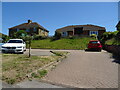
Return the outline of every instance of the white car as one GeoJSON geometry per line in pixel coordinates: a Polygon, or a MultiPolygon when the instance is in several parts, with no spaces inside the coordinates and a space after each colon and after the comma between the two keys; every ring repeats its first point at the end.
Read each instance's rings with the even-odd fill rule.
{"type": "Polygon", "coordinates": [[[25,50],[26,52],[26,46],[25,42],[21,39],[10,39],[9,41],[1,46],[1,49],[3,53],[8,53],[6,52],[10,53],[8,52],[15,53],[22,53],[23,54],[25,50]]]}

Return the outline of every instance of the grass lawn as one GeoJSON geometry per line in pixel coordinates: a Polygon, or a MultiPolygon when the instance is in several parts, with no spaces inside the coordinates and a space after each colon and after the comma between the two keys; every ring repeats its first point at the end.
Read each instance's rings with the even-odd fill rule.
{"type": "Polygon", "coordinates": [[[56,60],[57,60],[64,55],[68,54],[66,53],[68,52],[54,52],[58,54],[50,56],[31,56],[29,59],[28,56],[20,54],[2,54],[2,72],[3,72],[2,76],[2,80],[8,83],[9,84],[13,84],[17,82],[19,82],[23,80],[28,78],[29,79],[26,75],[30,73],[32,73],[31,76],[32,77],[36,77],[40,78],[45,75],[46,75],[47,71],[46,70],[38,71],[39,75],[38,75],[34,73],[31,72],[35,72],[33,71],[37,70],[43,66],[50,63],[51,62],[55,61],[56,60]]]}
{"type": "Polygon", "coordinates": [[[81,50],[86,48],[89,41],[90,40],[96,40],[93,38],[84,38],[70,39],[62,38],[62,39],[54,41],[49,40],[51,39],[37,40],[33,40],[31,46],[33,48],[48,49],[81,49],[81,50]]]}

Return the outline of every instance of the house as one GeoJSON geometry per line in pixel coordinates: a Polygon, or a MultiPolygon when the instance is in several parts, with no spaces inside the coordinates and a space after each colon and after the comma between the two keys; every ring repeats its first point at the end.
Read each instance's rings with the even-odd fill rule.
{"type": "Polygon", "coordinates": [[[27,21],[29,22],[21,24],[13,27],[9,28],[9,36],[12,37],[14,33],[20,30],[25,30],[29,36],[30,34],[31,36],[35,34],[41,36],[48,36],[49,31],[36,22],[33,22],[30,20],[27,21]]]}
{"type": "Polygon", "coordinates": [[[116,26],[117,30],[120,31],[120,20],[116,26]]]}
{"type": "Polygon", "coordinates": [[[98,26],[96,25],[86,24],[88,25],[74,25],[68,26],[61,28],[57,29],[56,31],[61,33],[62,37],[71,36],[90,36],[92,34],[96,34],[97,36],[101,36],[105,31],[106,33],[106,31],[105,27],[98,26]]]}

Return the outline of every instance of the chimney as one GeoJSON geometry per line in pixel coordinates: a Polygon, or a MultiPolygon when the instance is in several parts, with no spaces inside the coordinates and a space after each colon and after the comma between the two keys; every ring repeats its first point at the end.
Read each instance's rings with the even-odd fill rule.
{"type": "Polygon", "coordinates": [[[28,20],[28,23],[32,23],[32,20],[28,20]]]}

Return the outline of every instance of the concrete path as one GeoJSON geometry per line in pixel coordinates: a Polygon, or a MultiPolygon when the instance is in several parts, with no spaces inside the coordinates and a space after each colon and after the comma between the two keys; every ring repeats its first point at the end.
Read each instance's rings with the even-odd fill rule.
{"type": "Polygon", "coordinates": [[[59,86],[46,83],[37,81],[37,80],[28,81],[30,80],[26,81],[16,84],[16,86],[19,86],[21,88],[64,88],[61,86],[59,86]]]}
{"type": "Polygon", "coordinates": [[[26,80],[28,81],[24,81],[13,85],[8,84],[4,82],[2,82],[2,88],[66,88],[64,87],[55,85],[43,82],[41,82],[37,80],[31,80],[33,81],[26,80]]]}
{"type": "MultiPolygon", "coordinates": [[[[47,50],[35,49],[31,49],[31,55],[40,56],[47,56],[54,55],[49,51],[51,50],[47,50]]],[[[29,52],[28,48],[25,53],[26,54],[30,53],[29,52]]]]}
{"type": "Polygon", "coordinates": [[[42,79],[45,81],[56,84],[57,85],[64,85],[70,87],[87,88],[118,88],[118,64],[111,62],[115,59],[111,58],[110,59],[110,54],[105,51],[99,52],[86,52],[82,50],[66,50],[69,51],[71,53],[68,58],[59,64],[54,70],[50,71],[46,77],[42,79]]]}

